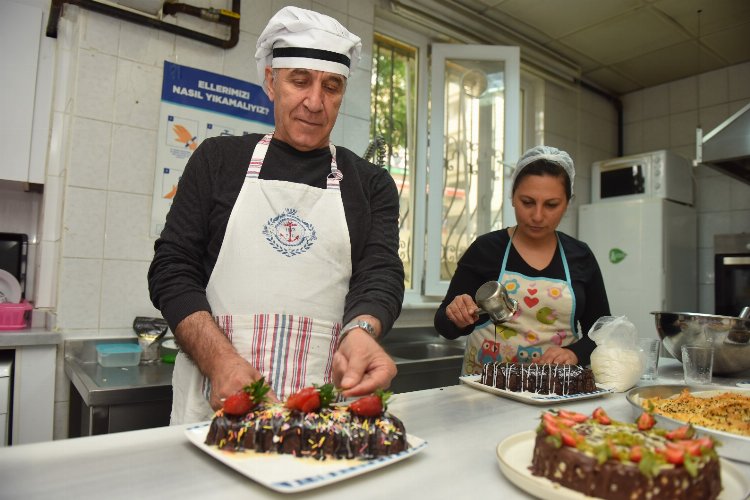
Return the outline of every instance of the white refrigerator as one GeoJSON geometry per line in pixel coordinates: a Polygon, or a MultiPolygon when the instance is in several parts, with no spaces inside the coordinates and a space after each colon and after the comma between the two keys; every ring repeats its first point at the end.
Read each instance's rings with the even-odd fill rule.
{"type": "Polygon", "coordinates": [[[602,272],[612,315],[625,316],[635,325],[641,338],[653,338],[657,336],[653,311],[689,312],[696,311],[697,299],[697,217],[693,207],[660,198],[644,198],[625,201],[609,201],[579,206],[578,238],[591,246],[602,272]]]}

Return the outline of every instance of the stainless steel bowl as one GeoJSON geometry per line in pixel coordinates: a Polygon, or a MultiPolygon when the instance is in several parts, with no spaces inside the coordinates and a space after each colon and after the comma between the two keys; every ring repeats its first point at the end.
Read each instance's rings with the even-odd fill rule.
{"type": "Polygon", "coordinates": [[[682,312],[652,312],[655,318],[657,332],[666,350],[674,357],[681,362],[681,346],[686,345],[712,345],[714,349],[714,356],[713,373],[717,375],[730,375],[750,370],[750,318],[745,318],[682,312]]]}

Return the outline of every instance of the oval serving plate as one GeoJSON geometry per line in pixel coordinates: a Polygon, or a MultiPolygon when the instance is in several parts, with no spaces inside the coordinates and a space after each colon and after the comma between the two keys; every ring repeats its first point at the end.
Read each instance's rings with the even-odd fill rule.
{"type": "MultiPolygon", "coordinates": [[[[630,404],[635,418],[641,414],[643,410],[641,402],[648,398],[657,397],[667,398],[680,394],[683,389],[687,389],[696,397],[709,397],[726,392],[730,392],[750,396],[750,390],[712,385],[708,386],[691,386],[675,384],[677,385],[654,385],[634,388],[627,393],[626,398],[630,404]]],[[[695,429],[701,433],[710,435],[722,443],[716,451],[720,456],[743,462],[750,463],[750,437],[696,425],[694,425],[695,429]]],[[[673,429],[686,424],[680,420],[653,413],[657,421],[664,428],[673,429]]]]}

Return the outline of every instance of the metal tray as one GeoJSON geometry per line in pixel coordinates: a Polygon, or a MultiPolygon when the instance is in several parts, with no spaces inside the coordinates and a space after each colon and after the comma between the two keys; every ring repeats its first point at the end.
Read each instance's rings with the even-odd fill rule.
{"type": "MultiPolygon", "coordinates": [[[[678,385],[653,385],[634,388],[627,393],[626,398],[633,410],[634,419],[643,412],[641,401],[654,397],[668,398],[680,394],[686,387],[694,396],[704,396],[708,397],[726,392],[738,393],[743,395],[750,396],[750,390],[716,385],[696,386],[678,385]]],[[[709,435],[722,443],[717,450],[718,454],[723,457],[743,462],[750,463],[750,437],[748,437],[695,425],[695,429],[701,433],[709,435]]],[[[685,422],[657,414],[653,414],[657,421],[664,428],[672,429],[684,425],[685,422]]]]}

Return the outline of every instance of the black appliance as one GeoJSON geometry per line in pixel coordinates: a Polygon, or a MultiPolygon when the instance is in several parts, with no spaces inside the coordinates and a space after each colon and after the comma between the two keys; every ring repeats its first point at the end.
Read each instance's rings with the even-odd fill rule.
{"type": "Polygon", "coordinates": [[[744,307],[750,306],[750,233],[715,235],[714,240],[715,302],[715,314],[720,315],[737,317],[744,307]]]}
{"type": "Polygon", "coordinates": [[[22,293],[22,298],[25,298],[27,268],[28,238],[26,234],[14,233],[0,233],[0,268],[12,274],[18,281],[21,287],[22,293]]]}

